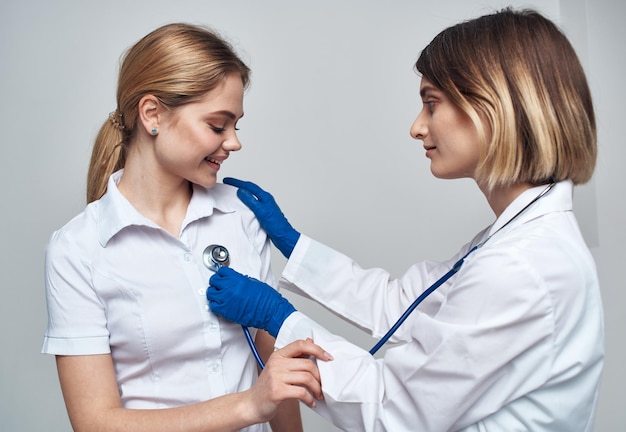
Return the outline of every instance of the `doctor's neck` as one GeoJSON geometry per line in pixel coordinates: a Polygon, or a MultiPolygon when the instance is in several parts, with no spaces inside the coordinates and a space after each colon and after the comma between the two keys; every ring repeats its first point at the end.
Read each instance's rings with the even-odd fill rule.
{"type": "Polygon", "coordinates": [[[531,188],[533,186],[528,183],[516,183],[511,185],[495,186],[490,190],[480,184],[479,187],[485,196],[490,206],[496,217],[499,217],[506,208],[522,193],[526,190],[531,188]]]}

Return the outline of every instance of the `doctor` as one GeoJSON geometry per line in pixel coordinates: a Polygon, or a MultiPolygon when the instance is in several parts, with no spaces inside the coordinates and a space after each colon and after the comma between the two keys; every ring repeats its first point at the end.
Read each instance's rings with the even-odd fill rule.
{"type": "Polygon", "coordinates": [[[604,361],[602,308],[596,269],[572,211],[573,186],[590,180],[596,159],[596,129],[592,103],[584,72],[570,43],[552,22],[534,11],[504,10],[446,28],[423,50],[415,66],[421,77],[420,92],[424,107],[411,127],[411,136],[423,142],[433,175],[442,179],[474,178],[496,216],[495,221],[446,262],[421,262],[411,266],[401,278],[393,279],[383,269],[364,269],[348,257],[294,230],[269,194],[254,184],[229,178],[223,181],[238,187],[239,198],[252,209],[274,243],[288,259],[280,285],[310,297],[380,338],[415,299],[476,245],[482,245],[467,257],[460,270],[421,304],[394,335],[400,345],[389,349],[381,359],[329,332],[296,309],[286,299],[264,283],[224,267],[211,279],[207,294],[214,312],[238,323],[265,329],[277,337],[277,348],[299,339],[311,338],[335,357],[333,361],[318,363],[325,398],[315,410],[346,431],[590,431],[593,427],[598,388],[604,361]]]}

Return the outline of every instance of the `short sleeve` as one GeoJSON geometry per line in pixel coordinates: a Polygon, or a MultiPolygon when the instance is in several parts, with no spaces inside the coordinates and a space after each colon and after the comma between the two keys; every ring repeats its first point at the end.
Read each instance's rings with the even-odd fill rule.
{"type": "Polygon", "coordinates": [[[53,234],[47,247],[45,259],[45,284],[48,315],[48,323],[41,353],[60,355],[84,355],[109,353],[110,349],[105,310],[95,291],[91,282],[90,259],[92,254],[84,246],[86,239],[62,229],[53,234]]]}

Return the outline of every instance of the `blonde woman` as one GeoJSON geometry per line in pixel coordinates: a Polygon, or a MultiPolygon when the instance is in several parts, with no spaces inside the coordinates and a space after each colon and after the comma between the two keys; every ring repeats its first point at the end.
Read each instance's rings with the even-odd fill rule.
{"type": "Polygon", "coordinates": [[[118,80],[117,107],[103,125],[95,142],[88,177],[87,208],[51,236],[46,258],[46,283],[49,320],[42,352],[56,355],[61,386],[72,426],[77,431],[264,431],[269,420],[274,431],[302,431],[297,398],[312,406],[320,395],[319,377],[315,364],[302,356],[328,357],[312,342],[301,341],[271,355],[274,339],[264,331],[252,332],[267,364],[260,377],[240,326],[218,318],[209,308],[203,291],[212,272],[203,265],[202,252],[209,244],[223,244],[230,250],[232,267],[273,285],[268,239],[251,212],[239,202],[232,187],[216,183],[216,175],[231,153],[242,148],[237,136],[237,122],[243,115],[243,94],[249,80],[249,70],[224,40],[204,27],[173,23],[154,30],[131,47],[123,58],[118,80]]]}
{"type": "Polygon", "coordinates": [[[553,23],[536,12],[507,9],[444,29],[421,53],[415,67],[421,75],[420,95],[424,106],[411,127],[411,135],[422,143],[434,177],[445,179],[473,178],[492,209],[496,220],[446,262],[425,261],[413,265],[398,280],[382,269],[364,269],[348,257],[294,231],[269,194],[252,183],[223,179],[240,188],[239,196],[255,213],[277,247],[289,258],[280,283],[306,295],[380,338],[418,298],[434,289],[397,329],[394,339],[401,344],[388,349],[380,359],[333,335],[298,311],[267,285],[224,268],[211,278],[207,295],[215,312],[239,323],[258,326],[277,336],[277,346],[310,336],[333,355],[335,361],[319,364],[325,400],[315,409],[345,431],[592,431],[604,356],[602,303],[594,261],[581,235],[572,208],[572,187],[590,180],[596,161],[596,130],[593,107],[584,72],[569,41],[553,23]]]}

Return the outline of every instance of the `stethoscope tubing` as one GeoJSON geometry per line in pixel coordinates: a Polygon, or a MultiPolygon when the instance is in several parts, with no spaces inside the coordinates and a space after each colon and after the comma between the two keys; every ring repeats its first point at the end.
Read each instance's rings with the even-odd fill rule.
{"type": "Polygon", "coordinates": [[[466,255],[464,255],[461,259],[455,263],[451,269],[428,288],[413,302],[396,322],[390,329],[369,352],[373,356],[390,338],[398,329],[423,300],[427,298],[430,294],[438,288],[460,270],[465,259],[481,245],[474,246],[466,255]]]}
{"type": "Polygon", "coordinates": [[[552,182],[538,195],[486,239],[482,242],[473,247],[459,260],[453,265],[451,269],[422,293],[407,309],[389,330],[369,352],[372,355],[379,351],[381,347],[385,344],[422,301],[460,270],[465,260],[468,256],[486,243],[496,234],[501,230],[508,225],[525,211],[533,204],[549,192],[554,187],[556,183],[552,182]]]}
{"type": "Polygon", "coordinates": [[[260,355],[249,330],[248,327],[241,325],[247,342],[257,363],[258,367],[262,370],[264,369],[265,365],[260,355]]]}

